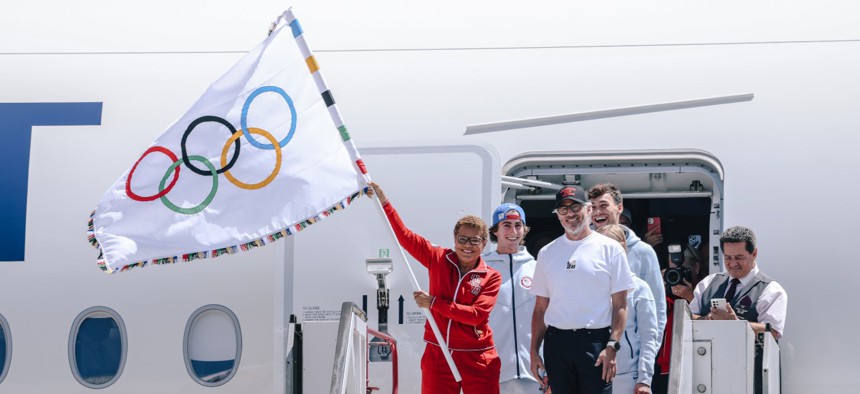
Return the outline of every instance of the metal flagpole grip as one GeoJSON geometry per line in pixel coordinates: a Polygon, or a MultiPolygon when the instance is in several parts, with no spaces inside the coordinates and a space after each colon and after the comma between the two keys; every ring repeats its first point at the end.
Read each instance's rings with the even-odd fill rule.
{"type": "MultiPolygon", "coordinates": [[[[448,349],[448,347],[433,317],[428,308],[421,308],[434,334],[454,377],[456,382],[462,382],[461,376],[448,349]]],[[[421,291],[420,287],[410,264],[402,247],[399,243],[382,205],[378,198],[375,194],[373,199],[389,230],[408,270],[414,291],[421,291]]]]}

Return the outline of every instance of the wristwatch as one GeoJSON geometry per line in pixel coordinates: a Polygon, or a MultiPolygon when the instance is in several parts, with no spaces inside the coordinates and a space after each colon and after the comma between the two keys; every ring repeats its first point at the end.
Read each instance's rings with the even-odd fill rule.
{"type": "Polygon", "coordinates": [[[618,351],[620,350],[621,346],[620,342],[615,340],[610,339],[607,343],[606,347],[610,347],[617,352],[618,351]]]}
{"type": "Polygon", "coordinates": [[[765,323],[765,331],[768,332],[772,332],[772,328],[770,323],[765,323]]]}

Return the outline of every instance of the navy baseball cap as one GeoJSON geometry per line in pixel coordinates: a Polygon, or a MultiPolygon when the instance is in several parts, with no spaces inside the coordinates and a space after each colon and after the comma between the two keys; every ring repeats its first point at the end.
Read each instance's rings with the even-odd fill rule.
{"type": "Polygon", "coordinates": [[[578,185],[573,186],[567,186],[558,191],[556,195],[556,208],[560,207],[562,202],[565,200],[571,200],[580,204],[584,204],[590,202],[586,194],[585,189],[578,185]]]}
{"type": "Polygon", "coordinates": [[[504,203],[497,207],[494,212],[493,217],[492,226],[496,226],[500,222],[506,220],[521,220],[525,226],[526,222],[526,218],[523,209],[519,205],[511,203],[504,203]],[[516,212],[509,212],[514,211],[516,212]]]}

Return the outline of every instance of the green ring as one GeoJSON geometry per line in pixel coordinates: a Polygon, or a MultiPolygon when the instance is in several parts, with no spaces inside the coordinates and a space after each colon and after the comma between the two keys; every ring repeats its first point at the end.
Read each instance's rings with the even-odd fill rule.
{"type": "MultiPolygon", "coordinates": [[[[212,174],[212,189],[206,199],[197,206],[190,208],[182,208],[175,205],[165,196],[160,197],[161,202],[168,208],[175,212],[188,215],[192,215],[198,213],[207,207],[214,198],[217,191],[218,181],[217,170],[213,164],[206,158],[198,155],[188,156],[189,160],[201,162],[209,169],[212,174]]],[[[167,181],[176,167],[183,163],[183,159],[179,159],[172,164],[166,172],[159,186],[159,193],[164,190],[167,181]]]]}

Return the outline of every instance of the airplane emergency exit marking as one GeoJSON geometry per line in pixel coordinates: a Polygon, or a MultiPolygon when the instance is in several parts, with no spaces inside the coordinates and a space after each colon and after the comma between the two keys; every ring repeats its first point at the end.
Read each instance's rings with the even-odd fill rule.
{"type": "Polygon", "coordinates": [[[402,294],[398,299],[398,306],[399,304],[398,311],[398,324],[403,324],[404,316],[403,306],[404,304],[404,298],[402,294]]]}
{"type": "Polygon", "coordinates": [[[0,158],[0,182],[5,190],[0,195],[0,221],[4,224],[0,228],[0,261],[24,261],[28,181],[31,137],[33,126],[56,126],[101,125],[102,102],[81,102],[77,103],[0,103],[0,133],[7,145],[5,152],[0,158]]]}

